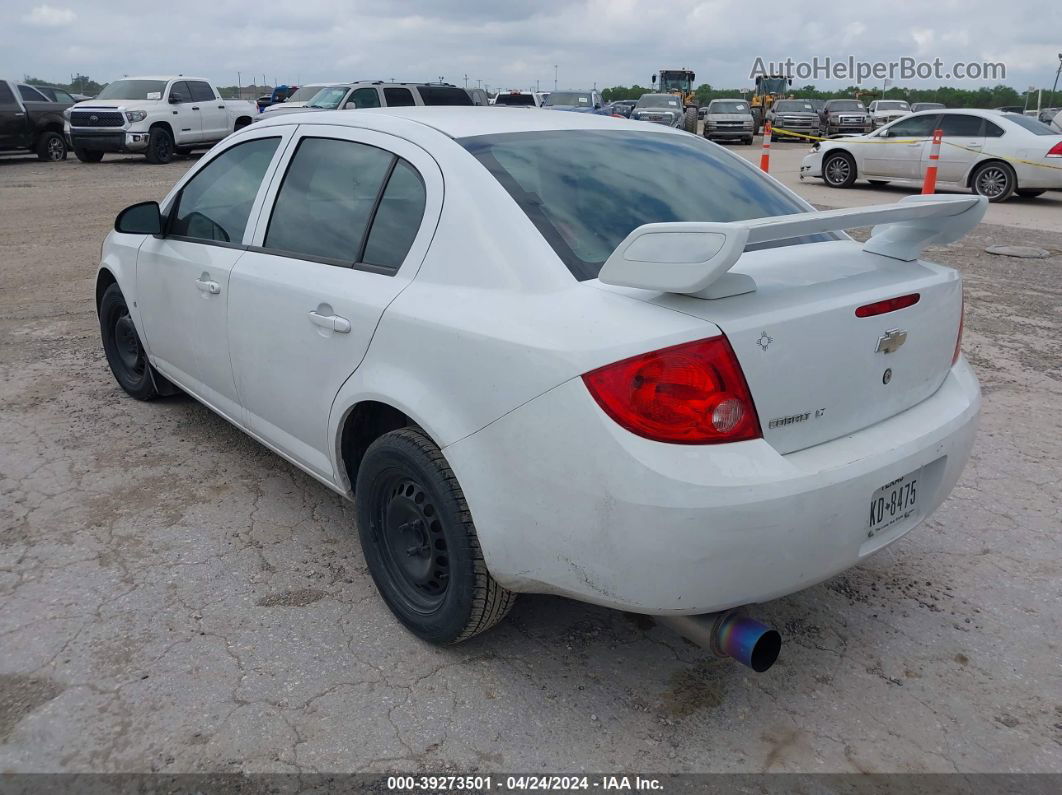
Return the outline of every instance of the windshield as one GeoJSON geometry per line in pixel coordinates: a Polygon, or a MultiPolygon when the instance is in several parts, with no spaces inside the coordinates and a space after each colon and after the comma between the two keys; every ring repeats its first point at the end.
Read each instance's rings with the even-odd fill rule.
{"type": "MultiPolygon", "coordinates": [[[[527,215],[578,280],[596,278],[605,260],[631,231],[646,223],[684,221],[731,221],[806,212],[807,206],[736,156],[696,136],[663,133],[601,130],[567,130],[471,136],[458,141],[491,172],[527,215]]],[[[836,239],[819,235],[798,241],[836,239]]]]}
{"type": "Polygon", "coordinates": [[[349,88],[342,86],[323,88],[314,95],[312,100],[308,103],[308,107],[327,109],[337,109],[349,88]]]}
{"type": "Polygon", "coordinates": [[[879,101],[875,107],[879,110],[909,110],[908,102],[900,101],[879,101]]]}
{"type": "Polygon", "coordinates": [[[161,80],[118,80],[109,84],[97,95],[95,99],[130,100],[161,100],[167,81],[161,80]]]}
{"type": "Polygon", "coordinates": [[[832,101],[828,103],[828,108],[831,112],[840,111],[865,111],[865,107],[861,102],[854,100],[841,100],[837,101],[832,101]]]}
{"type": "Polygon", "coordinates": [[[671,73],[665,72],[661,74],[660,87],[666,90],[671,90],[687,92],[691,89],[691,80],[692,76],[682,72],[677,72],[671,73]]]}
{"type": "Polygon", "coordinates": [[[749,109],[748,103],[737,101],[714,101],[710,104],[708,112],[712,114],[733,113],[747,113],[749,109]]]}
{"type": "Polygon", "coordinates": [[[672,95],[666,94],[645,94],[640,98],[636,104],[636,108],[666,108],[664,107],[678,108],[680,105],[678,98],[672,95]]]}
{"type": "Polygon", "coordinates": [[[289,96],[286,101],[291,102],[307,102],[315,97],[316,94],[323,89],[321,85],[302,86],[289,96]]]}
{"type": "Polygon", "coordinates": [[[496,98],[495,105],[526,106],[535,106],[535,101],[533,95],[529,94],[521,94],[499,94],[496,98]]]}
{"type": "Polygon", "coordinates": [[[788,86],[788,82],[787,78],[781,77],[771,77],[760,80],[759,87],[764,93],[771,94],[776,94],[785,92],[788,86]]]}
{"type": "Polygon", "coordinates": [[[592,104],[592,94],[589,92],[552,92],[544,104],[548,106],[560,105],[563,106],[581,106],[590,107],[592,104]]]}
{"type": "Polygon", "coordinates": [[[1039,135],[1058,135],[1058,132],[1046,124],[1034,118],[1016,114],[1009,113],[1003,114],[1003,118],[1024,128],[1029,131],[1039,135]]]}
{"type": "Polygon", "coordinates": [[[815,113],[814,108],[810,102],[789,100],[783,101],[776,101],[773,107],[776,112],[800,113],[815,113]]]}

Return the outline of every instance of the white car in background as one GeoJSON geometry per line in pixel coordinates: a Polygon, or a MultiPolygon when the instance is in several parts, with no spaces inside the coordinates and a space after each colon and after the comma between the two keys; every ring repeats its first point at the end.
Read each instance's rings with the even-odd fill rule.
{"type": "Polygon", "coordinates": [[[994,202],[1001,202],[1013,195],[1029,198],[1040,196],[1045,190],[1062,190],[1062,134],[1039,121],[1022,115],[988,110],[954,109],[925,111],[906,116],[867,135],[849,137],[816,143],[801,164],[801,177],[820,177],[829,187],[848,188],[858,179],[866,179],[872,184],[885,184],[892,181],[923,181],[930,160],[931,138],[935,129],[942,129],[943,135],[938,164],[938,183],[967,189],[994,202]]]}
{"type": "Polygon", "coordinates": [[[963,284],[957,271],[919,259],[924,246],[955,241],[980,220],[987,204],[981,197],[913,197],[898,204],[821,212],[726,149],[674,129],[589,114],[449,107],[407,107],[269,118],[226,139],[193,165],[164,199],[124,209],[104,244],[95,295],[106,358],[120,386],[135,398],[150,399],[179,387],[333,490],[355,500],[358,530],[369,571],[395,616],[419,637],[441,644],[464,640],[504,618],[518,592],[550,593],[658,617],[760,671],[779,653],[779,633],[730,609],[794,593],[859,563],[903,536],[935,510],[953,488],[970,454],[980,402],[978,383],[960,352],[963,284]],[[856,243],[838,230],[877,225],[867,243],[856,243]]]}
{"type": "Polygon", "coordinates": [[[901,118],[912,111],[907,101],[897,100],[877,100],[872,102],[868,108],[872,127],[876,128],[901,118]]]}

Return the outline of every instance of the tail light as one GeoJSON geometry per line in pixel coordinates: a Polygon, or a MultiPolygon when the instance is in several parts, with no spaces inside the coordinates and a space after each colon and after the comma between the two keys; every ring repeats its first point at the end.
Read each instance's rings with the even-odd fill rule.
{"type": "Polygon", "coordinates": [[[760,438],[762,434],[755,408],[739,363],[726,337],[721,336],[675,346],[643,354],[611,364],[585,374],[583,380],[594,399],[613,420],[632,433],[655,441],[683,444],[712,444],[760,438]]]}
{"type": "Polygon", "coordinates": [[[880,301],[858,307],[855,311],[856,317],[862,318],[875,316],[899,310],[913,305],[919,302],[920,298],[920,294],[916,293],[880,301]]]}
{"type": "Polygon", "coordinates": [[[1062,157],[1062,140],[1061,140],[1053,146],[1046,154],[1047,157],[1062,157]]]}
{"type": "Polygon", "coordinates": [[[964,322],[964,314],[965,304],[964,291],[961,295],[961,304],[959,325],[955,347],[953,355],[952,364],[953,365],[957,362],[961,353],[961,346],[963,334],[964,322]]]}

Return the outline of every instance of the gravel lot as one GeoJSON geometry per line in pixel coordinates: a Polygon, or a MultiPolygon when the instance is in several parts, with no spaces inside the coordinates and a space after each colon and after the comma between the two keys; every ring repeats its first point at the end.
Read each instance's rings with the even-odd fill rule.
{"type": "Polygon", "coordinates": [[[786,638],[779,664],[762,676],[708,655],[646,619],[548,597],[524,597],[501,628],[455,649],[435,650],[403,631],[376,595],[357,545],[350,505],[187,398],[139,404],[118,390],[102,356],[91,293],[101,242],[122,206],[161,196],[192,160],[157,168],[138,158],[109,157],[98,166],[0,159],[0,635],[0,771],[615,771],[1062,771],[1062,580],[1060,570],[1062,403],[1062,233],[987,225],[933,257],[962,269],[967,280],[966,351],[983,381],[984,413],[973,460],[952,497],[930,521],[865,566],[757,610],[786,638]],[[998,242],[1040,246],[1052,252],[1047,260],[991,257],[982,248],[998,242]]]}

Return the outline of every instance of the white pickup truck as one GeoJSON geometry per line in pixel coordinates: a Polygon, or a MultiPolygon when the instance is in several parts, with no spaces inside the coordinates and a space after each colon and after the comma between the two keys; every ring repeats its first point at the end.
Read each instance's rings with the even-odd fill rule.
{"type": "Polygon", "coordinates": [[[144,77],[124,78],[110,83],[93,99],[77,103],[66,111],[66,136],[80,162],[98,163],[105,153],[144,153],[150,163],[169,163],[175,154],[188,154],[191,150],[209,148],[232,132],[250,124],[258,112],[254,102],[238,100],[223,100],[214,85],[205,79],[180,75],[164,77],[144,77]]]}

